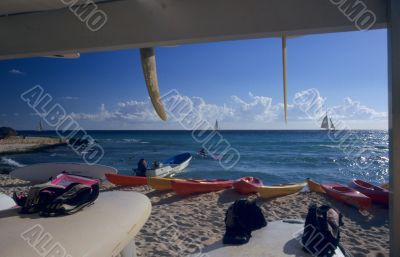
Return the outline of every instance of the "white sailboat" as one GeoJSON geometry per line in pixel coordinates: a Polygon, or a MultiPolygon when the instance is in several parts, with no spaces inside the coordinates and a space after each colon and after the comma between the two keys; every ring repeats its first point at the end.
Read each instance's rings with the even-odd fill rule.
{"type": "Polygon", "coordinates": [[[40,132],[43,130],[42,120],[40,120],[39,123],[37,131],[40,132]]]}
{"type": "Polygon", "coordinates": [[[331,118],[329,118],[331,126],[331,130],[335,130],[336,129],[334,125],[334,123],[333,123],[331,118]]]}
{"type": "Polygon", "coordinates": [[[214,128],[215,131],[218,131],[219,129],[218,121],[216,120],[214,128]]]}
{"type": "Polygon", "coordinates": [[[321,126],[322,129],[331,130],[335,130],[335,128],[334,123],[333,123],[331,118],[329,116],[328,118],[328,113],[326,113],[326,114],[322,121],[321,126]]]}

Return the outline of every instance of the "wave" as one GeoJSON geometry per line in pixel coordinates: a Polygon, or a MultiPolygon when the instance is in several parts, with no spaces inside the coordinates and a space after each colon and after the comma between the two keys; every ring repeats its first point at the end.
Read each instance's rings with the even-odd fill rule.
{"type": "Polygon", "coordinates": [[[1,157],[1,163],[4,164],[15,167],[23,167],[26,166],[10,158],[5,157],[1,157]]]}
{"type": "Polygon", "coordinates": [[[142,140],[138,139],[130,138],[128,139],[123,139],[123,141],[128,142],[139,142],[142,140]]]}

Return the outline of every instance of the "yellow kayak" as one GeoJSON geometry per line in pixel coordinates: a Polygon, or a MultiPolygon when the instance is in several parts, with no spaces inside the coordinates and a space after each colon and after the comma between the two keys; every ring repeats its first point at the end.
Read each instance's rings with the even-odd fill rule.
{"type": "Polygon", "coordinates": [[[320,184],[308,178],[307,179],[307,184],[310,192],[325,193],[325,191],[321,186],[320,184]]]}
{"type": "Polygon", "coordinates": [[[181,180],[183,179],[170,178],[152,177],[147,177],[148,185],[152,187],[153,189],[162,191],[168,190],[172,190],[171,183],[171,181],[176,180],[181,180]]]}
{"type": "Polygon", "coordinates": [[[307,184],[305,183],[301,183],[297,184],[278,185],[274,186],[263,186],[257,187],[257,190],[261,198],[271,198],[275,197],[284,196],[296,193],[303,189],[307,184]]]}
{"type": "Polygon", "coordinates": [[[389,190],[389,183],[385,183],[380,186],[381,187],[385,189],[389,190]]]}

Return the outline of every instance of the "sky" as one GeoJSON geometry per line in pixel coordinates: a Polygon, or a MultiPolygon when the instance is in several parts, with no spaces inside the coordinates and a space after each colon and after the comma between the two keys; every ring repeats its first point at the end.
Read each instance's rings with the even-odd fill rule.
{"type": "MultiPolygon", "coordinates": [[[[317,107],[310,104],[321,113],[328,112],[334,123],[346,124],[346,128],[357,129],[387,129],[388,117],[387,64],[387,29],[370,31],[334,33],[304,36],[287,39],[287,68],[288,124],[284,123],[283,106],[281,43],[280,38],[257,39],[195,44],[155,48],[160,91],[164,101],[171,100],[171,92],[190,103],[197,117],[212,125],[217,118],[222,129],[319,129],[322,115],[310,115],[310,109],[295,100],[312,92],[318,93],[317,107]]],[[[0,126],[9,126],[22,130],[36,129],[40,119],[37,112],[21,99],[21,94],[38,85],[53,98],[50,106],[58,104],[84,129],[185,129],[181,122],[170,116],[167,122],[161,121],[156,115],[150,103],[141,67],[138,49],[90,53],[83,53],[79,59],[31,58],[0,61],[0,126]]],[[[46,124],[45,129],[55,129],[46,124]]]]}

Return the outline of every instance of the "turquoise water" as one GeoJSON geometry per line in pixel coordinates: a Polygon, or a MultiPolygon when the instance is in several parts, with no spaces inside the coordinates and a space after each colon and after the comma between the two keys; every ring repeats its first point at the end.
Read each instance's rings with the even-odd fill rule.
{"type": "MultiPolygon", "coordinates": [[[[181,152],[190,152],[194,157],[189,167],[178,177],[203,178],[237,178],[245,176],[253,176],[261,178],[265,184],[272,184],[303,181],[307,176],[319,181],[333,181],[346,183],[353,178],[361,178],[377,183],[385,182],[388,178],[388,131],[348,131],[342,135],[341,140],[332,141],[327,131],[220,131],[221,136],[234,148],[240,153],[240,161],[232,168],[226,171],[217,160],[200,158],[196,153],[202,146],[193,139],[191,132],[185,131],[88,131],[89,135],[93,137],[104,149],[105,154],[99,163],[116,167],[121,173],[130,174],[140,158],[146,158],[149,162],[166,159],[181,152]],[[359,154],[359,149],[352,149],[352,146],[362,146],[368,147],[368,151],[359,154]]],[[[21,165],[27,165],[40,162],[78,162],[83,160],[67,146],[63,146],[27,154],[7,155],[0,157],[0,169],[11,169],[21,165]]],[[[42,132],[26,131],[19,134],[55,136],[55,132],[42,132]]]]}

